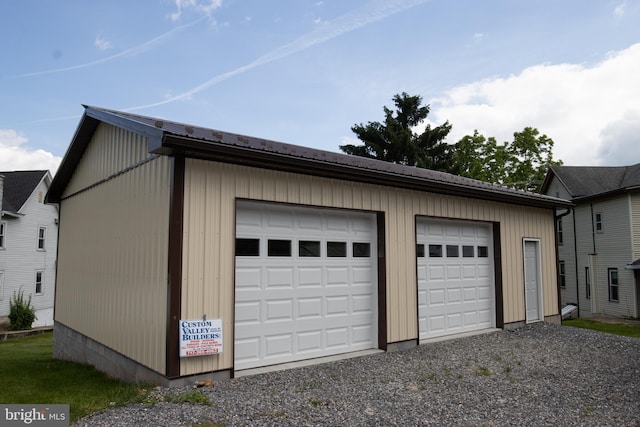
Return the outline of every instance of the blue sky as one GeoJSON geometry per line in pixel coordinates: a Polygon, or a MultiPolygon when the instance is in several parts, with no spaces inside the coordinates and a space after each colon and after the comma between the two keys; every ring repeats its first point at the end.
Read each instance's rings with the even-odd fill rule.
{"type": "Polygon", "coordinates": [[[350,129],[354,124],[383,120],[383,106],[393,107],[392,96],[403,91],[420,97],[432,107],[428,122],[436,125],[448,120],[454,127],[447,141],[452,144],[475,130],[504,142],[526,126],[535,127],[555,141],[554,156],[569,165],[623,165],[640,163],[640,0],[387,0],[383,1],[349,0],[161,0],[59,1],[20,0],[3,2],[0,18],[0,170],[57,168],[73,136],[85,104],[125,111],[331,151],[346,143],[359,143],[350,129]]]}

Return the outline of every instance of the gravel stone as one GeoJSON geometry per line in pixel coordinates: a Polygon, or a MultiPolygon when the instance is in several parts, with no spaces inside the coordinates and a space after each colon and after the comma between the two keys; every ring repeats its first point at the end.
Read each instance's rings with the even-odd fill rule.
{"type": "Polygon", "coordinates": [[[77,421],[76,426],[313,426],[321,425],[344,426],[436,426],[449,425],[472,426],[640,426],[640,339],[545,323],[538,323],[512,331],[502,331],[422,345],[408,350],[376,354],[301,368],[244,377],[217,383],[212,387],[157,388],[150,393],[148,402],[113,408],[77,421]],[[195,391],[207,396],[212,406],[187,403],[168,403],[161,400],[169,396],[178,396],[195,391]]]}

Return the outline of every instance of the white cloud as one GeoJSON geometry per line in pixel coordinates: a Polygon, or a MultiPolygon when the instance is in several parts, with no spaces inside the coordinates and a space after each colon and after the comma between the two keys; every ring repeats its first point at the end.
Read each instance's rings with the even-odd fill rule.
{"type": "Polygon", "coordinates": [[[112,47],[112,43],[108,40],[100,36],[96,36],[95,42],[94,43],[96,47],[101,50],[107,50],[111,48],[112,47]]]}
{"type": "Polygon", "coordinates": [[[616,18],[620,19],[624,16],[625,12],[625,8],[628,2],[624,1],[622,3],[616,6],[613,13],[616,18]]]}
{"type": "Polygon", "coordinates": [[[27,138],[14,130],[8,129],[0,129],[0,170],[4,171],[27,170],[50,170],[53,176],[59,166],[62,158],[54,155],[42,149],[32,150],[23,146],[28,142],[27,138]]]}
{"type": "Polygon", "coordinates": [[[170,19],[173,21],[178,21],[181,17],[184,10],[192,10],[213,20],[213,12],[222,6],[222,0],[175,0],[177,11],[169,15],[170,19]]]}
{"type": "MultiPolygon", "coordinates": [[[[640,70],[640,44],[635,44],[627,49],[611,53],[601,62],[592,66],[572,64],[540,65],[527,68],[517,75],[493,78],[456,87],[448,91],[441,97],[428,101],[432,108],[429,120],[438,125],[448,119],[454,127],[448,139],[452,144],[476,129],[485,136],[494,136],[500,142],[513,140],[513,132],[520,131],[527,126],[534,127],[554,140],[554,158],[563,160],[567,165],[604,165],[615,160],[614,146],[627,147],[626,143],[613,144],[613,138],[630,138],[630,134],[621,131],[640,127],[640,85],[636,84],[640,70]]],[[[640,150],[627,150],[626,163],[631,164],[640,162],[640,150]]]]}

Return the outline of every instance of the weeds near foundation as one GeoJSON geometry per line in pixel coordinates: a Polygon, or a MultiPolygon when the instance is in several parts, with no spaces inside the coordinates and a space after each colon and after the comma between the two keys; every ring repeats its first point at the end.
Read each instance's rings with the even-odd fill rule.
{"type": "Polygon", "coordinates": [[[477,376],[491,376],[492,374],[491,370],[488,368],[484,366],[476,366],[473,370],[474,374],[477,376]]]}

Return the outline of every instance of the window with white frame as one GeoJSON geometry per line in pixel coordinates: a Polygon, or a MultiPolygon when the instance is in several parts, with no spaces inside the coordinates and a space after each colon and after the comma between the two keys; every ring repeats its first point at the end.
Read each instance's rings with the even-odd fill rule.
{"type": "Polygon", "coordinates": [[[7,226],[6,222],[0,222],[0,249],[5,249],[6,233],[7,226]]]}
{"type": "Polygon", "coordinates": [[[44,272],[42,271],[36,271],[35,276],[35,291],[36,295],[41,295],[43,292],[43,280],[44,272]]]}
{"type": "Polygon", "coordinates": [[[563,224],[562,219],[558,219],[557,222],[557,232],[558,244],[563,244],[563,224]]]}
{"type": "Polygon", "coordinates": [[[618,270],[615,268],[608,268],[608,279],[609,297],[609,301],[615,302],[619,302],[619,291],[618,270]]]}
{"type": "Polygon", "coordinates": [[[590,267],[586,266],[588,267],[585,267],[585,291],[586,299],[590,299],[591,297],[591,282],[590,271],[590,267]]]}
{"type": "Polygon", "coordinates": [[[565,261],[559,261],[559,274],[560,284],[561,288],[566,288],[566,276],[565,265],[565,261]]]}
{"type": "Polygon", "coordinates": [[[596,232],[603,232],[603,214],[601,213],[596,213],[595,216],[595,228],[596,232]]]}
{"type": "Polygon", "coordinates": [[[0,271],[0,300],[1,302],[4,298],[4,271],[0,271]]]}
{"type": "Polygon", "coordinates": [[[45,250],[46,229],[46,227],[39,227],[38,230],[38,234],[37,249],[40,250],[45,250]]]}

